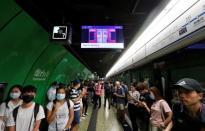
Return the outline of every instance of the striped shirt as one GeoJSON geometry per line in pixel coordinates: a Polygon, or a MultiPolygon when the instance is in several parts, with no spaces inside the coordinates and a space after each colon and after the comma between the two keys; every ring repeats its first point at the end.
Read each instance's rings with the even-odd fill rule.
{"type": "MultiPolygon", "coordinates": [[[[70,99],[73,100],[79,97],[80,93],[80,91],[76,89],[72,88],[70,92],[70,99]]],[[[80,100],[79,100],[75,102],[74,103],[74,111],[76,111],[80,110],[80,100]]]]}

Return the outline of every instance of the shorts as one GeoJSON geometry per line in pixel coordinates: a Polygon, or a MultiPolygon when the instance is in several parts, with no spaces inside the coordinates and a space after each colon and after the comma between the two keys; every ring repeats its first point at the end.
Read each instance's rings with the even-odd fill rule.
{"type": "Polygon", "coordinates": [[[124,110],[125,108],[124,104],[118,104],[117,102],[117,109],[120,110],[124,110]]]}
{"type": "Polygon", "coordinates": [[[80,124],[80,110],[76,110],[78,111],[74,111],[74,121],[76,124],[80,124]]]}

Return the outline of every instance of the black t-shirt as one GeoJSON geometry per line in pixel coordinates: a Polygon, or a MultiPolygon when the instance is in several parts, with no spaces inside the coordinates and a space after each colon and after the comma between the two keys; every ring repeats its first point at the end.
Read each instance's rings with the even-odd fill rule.
{"type": "Polygon", "coordinates": [[[186,108],[180,104],[177,104],[173,106],[173,116],[172,120],[173,122],[173,126],[172,131],[200,131],[202,127],[203,128],[205,129],[205,106],[203,103],[202,106],[201,110],[198,112],[198,116],[195,118],[194,119],[189,116],[186,108]]]}
{"type": "Polygon", "coordinates": [[[105,96],[110,96],[111,94],[111,87],[110,86],[105,84],[104,87],[105,92],[105,96]]]}
{"type": "Polygon", "coordinates": [[[156,100],[151,99],[150,96],[150,92],[143,92],[145,93],[140,93],[140,98],[139,99],[140,101],[144,101],[147,105],[150,109],[151,107],[151,106],[154,102],[156,100]]]}
{"type": "MultiPolygon", "coordinates": [[[[150,113],[147,111],[145,107],[137,107],[136,112],[137,113],[139,118],[146,121],[149,120],[150,116],[150,113]]],[[[145,102],[148,106],[150,108],[152,103],[154,102],[150,97],[150,93],[148,92],[143,92],[145,93],[140,93],[140,97],[139,100],[145,102]]]]}

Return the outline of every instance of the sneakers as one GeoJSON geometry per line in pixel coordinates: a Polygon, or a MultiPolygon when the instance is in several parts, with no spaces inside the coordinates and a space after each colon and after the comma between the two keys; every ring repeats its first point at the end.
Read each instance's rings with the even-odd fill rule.
{"type": "Polygon", "coordinates": [[[84,117],[88,116],[88,113],[84,113],[86,114],[82,114],[82,117],[84,117]]]}
{"type": "Polygon", "coordinates": [[[85,117],[81,117],[80,120],[80,121],[85,120],[87,119],[85,117]]]}

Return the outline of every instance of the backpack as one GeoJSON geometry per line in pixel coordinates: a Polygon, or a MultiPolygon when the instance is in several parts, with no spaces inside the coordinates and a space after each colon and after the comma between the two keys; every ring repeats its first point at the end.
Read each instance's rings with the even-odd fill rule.
{"type": "Polygon", "coordinates": [[[105,94],[108,95],[111,93],[111,87],[107,85],[105,85],[104,90],[105,90],[105,94]]]}
{"type": "Polygon", "coordinates": [[[68,100],[69,101],[65,101],[67,102],[68,109],[69,111],[70,105],[70,101],[68,100]]]}
{"type": "MultiPolygon", "coordinates": [[[[36,122],[36,118],[39,111],[40,105],[37,103],[35,103],[34,110],[34,119],[36,122]]],[[[18,112],[19,106],[13,110],[13,116],[15,123],[16,121],[18,112]]]]}
{"type": "Polygon", "coordinates": [[[125,95],[129,94],[128,93],[128,88],[124,85],[122,85],[123,90],[124,88],[125,95]]]}

